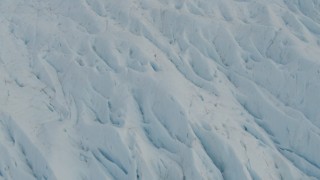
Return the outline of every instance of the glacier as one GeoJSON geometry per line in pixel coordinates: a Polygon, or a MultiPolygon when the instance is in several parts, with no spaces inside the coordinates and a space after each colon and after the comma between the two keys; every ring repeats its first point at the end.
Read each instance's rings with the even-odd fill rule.
{"type": "Polygon", "coordinates": [[[66,180],[139,179],[198,180],[202,179],[223,180],[277,180],[320,179],[320,0],[314,0],[18,0],[0,0],[0,180],[66,180]]]}

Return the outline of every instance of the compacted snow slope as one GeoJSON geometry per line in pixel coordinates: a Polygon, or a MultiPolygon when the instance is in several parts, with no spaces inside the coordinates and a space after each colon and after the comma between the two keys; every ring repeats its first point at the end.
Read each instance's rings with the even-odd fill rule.
{"type": "Polygon", "coordinates": [[[320,0],[0,0],[0,179],[12,180],[47,179],[69,180],[132,179],[190,179],[263,180],[282,179],[287,180],[310,179],[320,179],[320,93],[320,0]]]}

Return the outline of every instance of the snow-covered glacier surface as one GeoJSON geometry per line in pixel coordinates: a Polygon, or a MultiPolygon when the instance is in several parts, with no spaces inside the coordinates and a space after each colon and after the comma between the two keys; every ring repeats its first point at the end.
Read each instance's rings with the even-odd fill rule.
{"type": "Polygon", "coordinates": [[[52,180],[152,179],[193,180],[209,179],[216,180],[277,180],[320,179],[320,0],[0,0],[0,179],[7,180],[47,179],[52,180]]]}

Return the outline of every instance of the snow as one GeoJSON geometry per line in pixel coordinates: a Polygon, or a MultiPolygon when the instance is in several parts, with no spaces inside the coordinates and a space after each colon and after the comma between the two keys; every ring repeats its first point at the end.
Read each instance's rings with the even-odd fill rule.
{"type": "Polygon", "coordinates": [[[201,0],[119,0],[115,1],[99,0],[2,0],[0,4],[0,179],[151,179],[320,179],[320,113],[319,109],[320,103],[320,0],[315,0],[213,0],[209,1],[201,0]]]}

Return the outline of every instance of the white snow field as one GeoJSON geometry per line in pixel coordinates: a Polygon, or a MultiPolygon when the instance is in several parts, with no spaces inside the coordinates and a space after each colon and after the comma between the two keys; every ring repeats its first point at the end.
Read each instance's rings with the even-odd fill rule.
{"type": "Polygon", "coordinates": [[[281,180],[320,179],[320,0],[0,0],[0,180],[102,180],[106,179],[125,180],[160,180],[281,180]]]}

